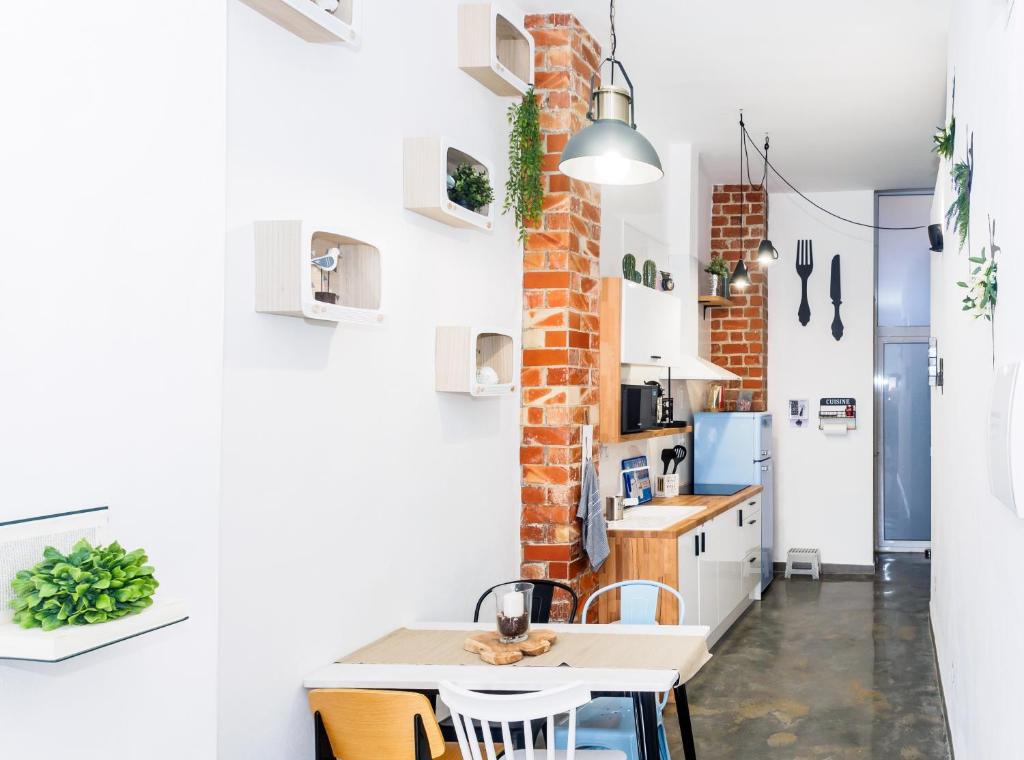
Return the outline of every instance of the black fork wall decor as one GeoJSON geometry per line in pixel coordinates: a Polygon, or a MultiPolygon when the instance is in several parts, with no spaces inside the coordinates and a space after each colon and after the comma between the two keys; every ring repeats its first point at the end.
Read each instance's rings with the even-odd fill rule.
{"type": "Polygon", "coordinates": [[[801,300],[798,312],[798,318],[802,326],[806,326],[809,322],[811,314],[807,294],[807,286],[809,277],[813,270],[813,248],[811,240],[797,240],[796,272],[801,279],[801,300]]]}

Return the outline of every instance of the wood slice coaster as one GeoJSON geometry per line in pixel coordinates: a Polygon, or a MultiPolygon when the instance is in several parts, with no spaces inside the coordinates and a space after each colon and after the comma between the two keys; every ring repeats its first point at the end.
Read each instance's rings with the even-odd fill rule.
{"type": "Polygon", "coordinates": [[[464,650],[478,654],[483,661],[493,665],[502,665],[511,664],[522,660],[524,656],[537,656],[548,652],[557,638],[557,634],[552,631],[539,629],[530,631],[527,639],[519,643],[507,644],[501,642],[496,631],[481,632],[467,637],[464,643],[464,650]]]}

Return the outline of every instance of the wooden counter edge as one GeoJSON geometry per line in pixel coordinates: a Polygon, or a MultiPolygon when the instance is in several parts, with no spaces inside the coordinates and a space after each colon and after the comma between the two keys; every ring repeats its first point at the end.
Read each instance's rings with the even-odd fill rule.
{"type": "Polygon", "coordinates": [[[709,520],[760,493],[764,489],[759,484],[748,487],[737,493],[727,496],[683,495],[675,497],[655,498],[649,505],[654,506],[692,506],[706,503],[708,508],[697,514],[691,516],[664,528],[656,530],[626,530],[620,529],[607,531],[610,538],[675,538],[701,525],[709,520]]]}

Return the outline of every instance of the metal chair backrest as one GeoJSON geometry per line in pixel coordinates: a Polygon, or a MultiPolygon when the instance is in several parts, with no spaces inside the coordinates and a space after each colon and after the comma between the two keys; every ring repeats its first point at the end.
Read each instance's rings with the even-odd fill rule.
{"type": "MultiPolygon", "coordinates": [[[[568,735],[564,759],[571,760],[575,759],[576,710],[591,700],[589,689],[579,684],[569,684],[538,692],[509,695],[494,695],[472,692],[449,682],[441,682],[439,696],[451,711],[463,760],[497,760],[497,753],[492,737],[491,724],[499,726],[504,747],[512,747],[511,729],[514,724],[521,724],[525,736],[532,736],[530,721],[546,720],[547,737],[555,737],[555,717],[566,713],[568,717],[568,735]],[[473,739],[482,734],[483,749],[473,739]],[[474,721],[480,721],[479,734],[474,727],[474,721]]],[[[548,749],[535,749],[528,744],[525,752],[527,760],[552,760],[557,756],[552,740],[548,749]]]]}
{"type": "Polygon", "coordinates": [[[586,621],[589,608],[601,595],[620,588],[620,623],[636,625],[649,624],[657,624],[657,612],[660,591],[668,592],[677,599],[679,612],[678,624],[682,625],[685,618],[685,605],[682,595],[675,589],[663,583],[646,580],[629,580],[615,583],[598,589],[589,598],[584,606],[581,620],[586,621]]]}
{"type": "MultiPolygon", "coordinates": [[[[556,589],[564,592],[570,600],[570,613],[567,622],[574,622],[578,606],[578,597],[571,587],[563,583],[544,579],[521,579],[521,581],[511,581],[507,582],[524,582],[534,584],[534,589],[532,597],[531,624],[545,624],[551,622],[550,615],[553,598],[556,589]]],[[[474,612],[473,622],[479,622],[479,617],[482,606],[495,588],[505,584],[501,583],[488,588],[478,599],[474,612]]]]}

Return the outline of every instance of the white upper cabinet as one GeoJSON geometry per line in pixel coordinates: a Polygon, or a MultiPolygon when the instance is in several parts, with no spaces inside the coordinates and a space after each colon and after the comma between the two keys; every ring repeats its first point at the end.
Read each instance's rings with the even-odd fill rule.
{"type": "Polygon", "coordinates": [[[661,292],[627,280],[621,280],[622,295],[621,304],[621,363],[671,367],[678,357],[681,344],[681,301],[668,293],[661,292]]]}

